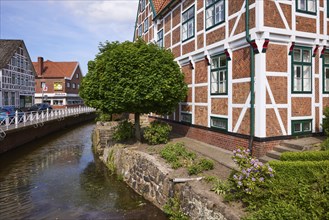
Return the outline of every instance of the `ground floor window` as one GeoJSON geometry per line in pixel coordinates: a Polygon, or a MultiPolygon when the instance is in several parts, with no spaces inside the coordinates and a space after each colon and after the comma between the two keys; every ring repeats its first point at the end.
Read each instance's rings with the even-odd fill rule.
{"type": "Polygon", "coordinates": [[[214,128],[227,131],[227,127],[228,121],[226,118],[212,117],[211,118],[211,127],[214,128]]]}
{"type": "Polygon", "coordinates": [[[9,105],[9,97],[8,92],[4,92],[4,94],[3,101],[4,105],[9,105]]]}
{"type": "Polygon", "coordinates": [[[190,123],[192,123],[192,114],[190,113],[181,113],[181,122],[190,123]]]}
{"type": "Polygon", "coordinates": [[[16,106],[15,99],[16,101],[15,92],[11,92],[11,104],[12,106],[16,106]]]}
{"type": "Polygon", "coordinates": [[[311,119],[309,120],[293,120],[292,123],[292,134],[295,135],[309,133],[312,131],[312,121],[311,119]]]}
{"type": "Polygon", "coordinates": [[[53,100],[53,105],[57,105],[62,106],[63,104],[63,100],[53,100]]]}

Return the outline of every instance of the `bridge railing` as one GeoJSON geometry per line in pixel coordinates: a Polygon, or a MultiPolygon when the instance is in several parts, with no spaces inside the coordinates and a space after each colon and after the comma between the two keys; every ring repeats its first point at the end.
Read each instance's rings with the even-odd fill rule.
{"type": "Polygon", "coordinates": [[[74,116],[78,116],[80,115],[78,114],[95,112],[96,110],[94,108],[86,107],[82,106],[84,107],[79,106],[79,107],[72,108],[56,109],[51,109],[53,110],[48,109],[44,111],[19,112],[17,110],[14,117],[7,116],[3,118],[0,118],[0,134],[2,130],[7,130],[12,127],[17,128],[22,126],[33,125],[31,124],[37,125],[41,123],[43,123],[47,121],[57,119],[62,120],[66,117],[74,115],[74,116]]]}

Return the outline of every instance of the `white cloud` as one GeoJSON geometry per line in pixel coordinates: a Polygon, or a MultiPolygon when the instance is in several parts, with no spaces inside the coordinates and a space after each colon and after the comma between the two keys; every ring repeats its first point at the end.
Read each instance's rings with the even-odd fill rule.
{"type": "Polygon", "coordinates": [[[68,9],[76,16],[90,24],[94,24],[125,23],[135,22],[136,15],[138,2],[137,0],[125,1],[119,1],[118,0],[114,1],[66,1],[61,3],[68,9]]]}

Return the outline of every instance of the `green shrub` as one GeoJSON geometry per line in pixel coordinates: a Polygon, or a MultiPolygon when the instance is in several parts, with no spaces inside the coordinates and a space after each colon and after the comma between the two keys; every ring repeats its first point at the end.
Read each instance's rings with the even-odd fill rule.
{"type": "Polygon", "coordinates": [[[302,152],[285,152],[281,154],[280,160],[283,161],[316,161],[329,160],[329,151],[306,151],[302,152]]]}
{"type": "Polygon", "coordinates": [[[262,196],[257,195],[252,202],[258,209],[248,219],[320,219],[328,219],[329,215],[327,210],[329,210],[329,161],[271,161],[270,164],[276,172],[275,177],[267,185],[267,189],[262,191],[262,196]]]}
{"type": "Polygon", "coordinates": [[[125,120],[121,122],[115,127],[113,135],[113,140],[118,141],[124,141],[129,139],[132,138],[133,134],[133,125],[132,123],[127,121],[128,120],[125,120]]]}
{"type": "Polygon", "coordinates": [[[110,114],[104,113],[101,111],[97,111],[97,115],[96,120],[97,121],[105,122],[113,120],[112,119],[112,115],[110,114]]]}
{"type": "Polygon", "coordinates": [[[166,123],[158,121],[153,121],[144,131],[144,138],[149,144],[153,145],[158,144],[167,143],[169,139],[169,133],[171,132],[172,128],[171,126],[166,123]]]}
{"type": "Polygon", "coordinates": [[[214,167],[214,162],[212,160],[204,158],[200,159],[202,160],[197,161],[199,162],[193,164],[188,167],[188,174],[191,175],[195,175],[207,170],[212,170],[214,167]]]}
{"type": "Polygon", "coordinates": [[[190,161],[195,159],[197,157],[196,156],[193,152],[189,152],[185,147],[183,143],[168,143],[160,152],[160,156],[166,160],[166,162],[170,163],[172,168],[175,169],[176,169],[183,166],[186,161],[190,161]]]}
{"type": "Polygon", "coordinates": [[[322,124],[323,130],[328,137],[329,135],[329,107],[325,107],[323,111],[324,111],[324,114],[325,118],[323,118],[323,122],[322,124]]]}
{"type": "Polygon", "coordinates": [[[229,180],[231,184],[232,190],[234,193],[236,198],[244,198],[250,204],[252,200],[248,200],[248,199],[258,194],[260,189],[264,188],[267,181],[270,181],[274,176],[274,172],[272,168],[267,164],[266,165],[256,159],[251,157],[249,149],[238,148],[238,149],[233,151],[234,155],[233,160],[238,166],[238,171],[233,171],[229,180]]]}
{"type": "Polygon", "coordinates": [[[287,181],[291,179],[293,180],[297,178],[298,176],[298,180],[306,180],[313,181],[315,177],[319,174],[327,172],[328,174],[329,172],[329,161],[270,161],[270,164],[276,172],[280,174],[280,177],[287,179],[287,181]]]}
{"type": "Polygon", "coordinates": [[[321,145],[321,150],[324,151],[329,151],[329,138],[327,138],[321,143],[320,147],[321,145]]]}

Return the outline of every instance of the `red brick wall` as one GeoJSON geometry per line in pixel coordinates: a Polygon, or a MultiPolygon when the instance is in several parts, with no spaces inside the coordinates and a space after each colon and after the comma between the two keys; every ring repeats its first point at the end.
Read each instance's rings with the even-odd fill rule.
{"type": "Polygon", "coordinates": [[[174,10],[172,16],[173,16],[172,20],[173,18],[173,24],[172,22],[173,27],[178,26],[176,25],[180,24],[180,13],[181,15],[180,7],[178,7],[178,8],[174,10]]]}
{"type": "Polygon", "coordinates": [[[171,46],[171,33],[170,33],[164,37],[165,39],[163,40],[165,40],[164,44],[166,48],[170,48],[171,46]]]}
{"type": "Polygon", "coordinates": [[[195,102],[203,103],[207,103],[208,97],[208,87],[206,86],[202,86],[204,87],[195,87],[195,102]]]}
{"type": "Polygon", "coordinates": [[[207,83],[208,81],[208,66],[205,60],[203,60],[201,61],[195,62],[195,83],[207,83]]]}
{"type": "Polygon", "coordinates": [[[243,4],[243,1],[241,0],[232,0],[228,1],[229,5],[228,3],[229,15],[231,15],[239,11],[240,11],[241,8],[243,4]]]}
{"type": "Polygon", "coordinates": [[[233,79],[245,78],[250,77],[250,58],[249,47],[246,47],[232,52],[232,69],[233,79]]]}
{"type": "Polygon", "coordinates": [[[174,45],[179,42],[180,42],[181,38],[180,40],[180,27],[177,27],[177,28],[173,30],[172,35],[172,44],[174,45]]]}
{"type": "Polygon", "coordinates": [[[205,35],[201,34],[197,36],[197,49],[203,48],[204,46],[204,36],[205,35]]]}
{"type": "MultiPolygon", "coordinates": [[[[248,138],[237,137],[229,134],[226,134],[214,131],[204,128],[194,127],[177,123],[173,123],[169,121],[165,121],[173,127],[173,132],[208,144],[224,149],[232,151],[240,147],[248,148],[249,142],[248,138]]],[[[265,156],[266,152],[272,150],[275,145],[279,144],[280,141],[273,141],[261,142],[253,141],[253,156],[258,157],[265,156]]],[[[154,120],[152,117],[150,120],[154,120]]]]}
{"type": "Polygon", "coordinates": [[[204,28],[204,15],[203,11],[197,14],[197,32],[202,31],[204,28]]]}
{"type": "Polygon", "coordinates": [[[237,83],[233,84],[233,92],[232,90],[233,96],[233,103],[244,104],[246,101],[249,94],[250,88],[250,83],[248,82],[244,82],[246,83],[237,83]]]}
{"type": "Polygon", "coordinates": [[[297,97],[293,97],[292,100],[292,116],[311,116],[311,109],[312,107],[311,102],[311,98],[300,97],[296,98],[297,97]]]}
{"type": "MultiPolygon", "coordinates": [[[[288,99],[287,98],[287,78],[285,77],[280,77],[268,76],[267,79],[273,95],[275,100],[276,104],[287,104],[288,99]]],[[[267,96],[267,102],[269,105],[269,103],[273,104],[275,103],[271,103],[269,96],[267,96]]]]}
{"type": "Polygon", "coordinates": [[[213,114],[228,115],[228,99],[226,98],[212,98],[211,101],[211,113],[213,114]]]}
{"type": "Polygon", "coordinates": [[[195,49],[195,40],[190,41],[192,42],[187,43],[182,46],[182,51],[183,55],[194,51],[195,49]]]}
{"type": "Polygon", "coordinates": [[[166,17],[165,20],[165,27],[164,30],[165,28],[165,32],[166,34],[169,30],[170,32],[171,26],[171,16],[170,15],[166,17]]]}
{"type": "Polygon", "coordinates": [[[296,30],[299,31],[307,32],[316,33],[316,19],[299,16],[296,16],[296,30]]]}
{"type": "Polygon", "coordinates": [[[195,116],[194,114],[195,119],[195,123],[196,125],[200,125],[206,127],[208,126],[208,111],[207,107],[203,106],[195,106],[195,116]]]}
{"type": "Polygon", "coordinates": [[[190,66],[191,65],[184,65],[186,66],[182,66],[182,71],[184,74],[185,78],[185,82],[188,84],[192,84],[192,70],[190,66]]]}
{"type": "Polygon", "coordinates": [[[281,129],[277,118],[275,113],[274,109],[267,109],[266,112],[266,136],[270,137],[271,136],[278,136],[282,135],[281,129]]]}
{"type": "Polygon", "coordinates": [[[280,72],[287,72],[287,67],[288,67],[287,63],[288,61],[288,57],[287,46],[274,44],[270,43],[266,52],[266,69],[267,71],[280,72]]]}
{"type": "Polygon", "coordinates": [[[206,35],[206,42],[207,46],[222,40],[225,38],[225,27],[222,27],[218,29],[211,32],[206,35]]]}
{"type": "Polygon", "coordinates": [[[284,24],[277,8],[274,1],[266,0],[264,2],[264,25],[270,27],[281,28],[285,29],[285,25],[284,24]]]}

